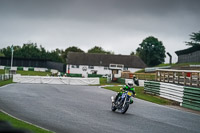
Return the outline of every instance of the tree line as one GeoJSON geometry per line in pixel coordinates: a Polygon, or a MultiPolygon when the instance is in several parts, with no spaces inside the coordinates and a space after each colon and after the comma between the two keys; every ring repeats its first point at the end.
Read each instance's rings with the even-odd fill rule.
{"type": "MultiPolygon", "coordinates": [[[[49,60],[57,62],[67,63],[66,60],[68,52],[84,52],[83,50],[75,46],[69,47],[64,50],[62,49],[57,49],[50,51],[46,50],[45,48],[40,45],[38,47],[37,43],[25,43],[27,44],[23,44],[23,46],[13,46],[14,53],[14,57],[17,58],[41,59],[49,60]]],[[[156,37],[150,36],[146,38],[139,44],[139,46],[136,50],[136,52],[131,51],[130,55],[137,56],[139,56],[147,65],[148,66],[154,66],[163,63],[166,56],[165,53],[165,47],[162,42],[163,41],[159,41],[156,37]]],[[[193,32],[190,36],[190,42],[186,42],[186,45],[193,46],[200,45],[200,31],[196,33],[193,32]]],[[[88,50],[87,53],[99,53],[110,54],[114,54],[114,52],[105,50],[101,47],[97,46],[94,46],[94,47],[88,50]]],[[[11,52],[12,46],[7,46],[9,47],[0,49],[0,56],[11,57],[11,52]]]]}
{"type": "MultiPolygon", "coordinates": [[[[27,44],[23,44],[23,46],[9,46],[5,48],[0,49],[0,56],[9,57],[11,57],[12,49],[14,50],[14,57],[17,58],[37,59],[41,59],[54,61],[56,62],[67,63],[66,60],[69,51],[70,52],[84,52],[83,50],[75,46],[69,47],[64,50],[62,49],[58,49],[58,48],[54,50],[50,51],[46,50],[45,48],[40,45],[39,47],[37,44],[38,43],[25,43],[27,44]]],[[[110,54],[114,54],[114,52],[104,50],[102,47],[96,46],[87,51],[87,53],[99,53],[110,54]]]]}

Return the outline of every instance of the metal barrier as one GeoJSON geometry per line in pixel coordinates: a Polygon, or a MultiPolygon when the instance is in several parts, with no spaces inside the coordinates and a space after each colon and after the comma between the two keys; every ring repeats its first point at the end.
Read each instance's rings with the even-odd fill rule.
{"type": "Polygon", "coordinates": [[[182,106],[188,108],[194,109],[195,110],[199,110],[200,112],[200,88],[188,87],[184,87],[184,93],[182,106]]]}
{"type": "Polygon", "coordinates": [[[160,95],[160,83],[158,82],[149,81],[145,81],[144,84],[144,91],[148,93],[156,95],[160,95]]]}
{"type": "Polygon", "coordinates": [[[8,80],[12,78],[14,76],[11,74],[1,74],[0,77],[0,81],[8,80]]]}
{"type": "Polygon", "coordinates": [[[144,85],[144,89],[146,93],[148,93],[160,96],[161,97],[175,101],[180,103],[180,107],[181,106],[195,110],[196,110],[200,111],[200,88],[189,87],[178,85],[167,83],[158,82],[150,81],[145,81],[144,85]]]}

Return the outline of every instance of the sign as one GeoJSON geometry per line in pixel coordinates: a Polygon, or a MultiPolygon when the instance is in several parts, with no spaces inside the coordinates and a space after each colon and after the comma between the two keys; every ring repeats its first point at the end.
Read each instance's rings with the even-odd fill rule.
{"type": "Polygon", "coordinates": [[[85,66],[86,67],[82,67],[83,72],[84,71],[87,71],[87,67],[85,66]]]}

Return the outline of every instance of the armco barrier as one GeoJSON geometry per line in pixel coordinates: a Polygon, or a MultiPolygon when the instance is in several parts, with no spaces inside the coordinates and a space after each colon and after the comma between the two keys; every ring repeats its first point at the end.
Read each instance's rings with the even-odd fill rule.
{"type": "Polygon", "coordinates": [[[179,102],[181,106],[195,110],[196,110],[200,111],[200,88],[188,87],[167,83],[159,82],[149,81],[145,81],[144,89],[146,93],[148,93],[158,95],[161,97],[175,101],[179,102]]]}
{"type": "Polygon", "coordinates": [[[144,91],[148,93],[156,95],[160,95],[160,83],[158,82],[149,81],[145,81],[144,84],[144,91]]]}
{"type": "Polygon", "coordinates": [[[162,83],[161,81],[160,86],[160,97],[161,97],[175,101],[180,102],[178,103],[182,103],[183,101],[183,94],[184,88],[183,86],[166,83],[162,83]]]}
{"type": "Polygon", "coordinates": [[[62,84],[79,85],[96,85],[100,83],[99,78],[79,78],[63,77],[53,77],[37,76],[25,76],[17,75],[13,75],[13,82],[22,83],[33,83],[50,84],[62,84]]]}
{"type": "Polygon", "coordinates": [[[200,111],[200,88],[188,87],[184,87],[184,93],[182,106],[188,108],[189,108],[200,111]]]}

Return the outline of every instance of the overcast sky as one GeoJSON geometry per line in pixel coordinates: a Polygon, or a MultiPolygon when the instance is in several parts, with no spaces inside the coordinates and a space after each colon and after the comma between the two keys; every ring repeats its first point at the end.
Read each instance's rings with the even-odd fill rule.
{"type": "MultiPolygon", "coordinates": [[[[139,47],[139,45],[147,36],[153,36],[162,41],[166,49],[166,52],[170,52],[173,57],[173,62],[177,62],[177,57],[175,51],[187,48],[189,47],[185,45],[185,41],[189,41],[189,34],[200,31],[200,0],[0,0],[0,48],[6,47],[13,44],[22,46],[23,44],[31,41],[46,48],[48,50],[53,50],[57,48],[61,49],[65,49],[70,46],[76,46],[86,51],[96,45],[102,47],[106,50],[112,51],[116,54],[121,54],[128,55],[139,47]]],[[[166,59],[168,63],[168,58],[166,58],[166,59]]]]}

